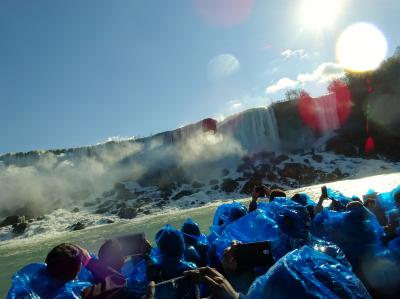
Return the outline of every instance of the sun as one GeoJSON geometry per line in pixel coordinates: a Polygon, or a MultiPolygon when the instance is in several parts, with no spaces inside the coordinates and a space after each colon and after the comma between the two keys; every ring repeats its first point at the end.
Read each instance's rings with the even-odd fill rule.
{"type": "Polygon", "coordinates": [[[320,30],[328,27],[332,27],[342,6],[342,0],[303,0],[302,4],[301,11],[302,24],[308,27],[316,30],[320,30]]]}
{"type": "Polygon", "coordinates": [[[338,62],[346,69],[355,72],[361,72],[370,71],[376,69],[384,59],[387,53],[388,47],[384,34],[377,28],[373,25],[368,23],[356,23],[347,28],[340,36],[337,42],[336,49],[336,54],[338,62]]]}

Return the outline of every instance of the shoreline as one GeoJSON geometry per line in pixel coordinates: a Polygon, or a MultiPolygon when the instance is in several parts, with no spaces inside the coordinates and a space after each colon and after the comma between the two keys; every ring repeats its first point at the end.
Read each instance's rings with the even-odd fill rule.
{"type": "MultiPolygon", "coordinates": [[[[233,194],[228,197],[210,201],[203,204],[196,203],[194,207],[185,208],[174,206],[168,207],[154,212],[154,214],[148,215],[141,214],[133,219],[120,219],[113,223],[109,224],[102,224],[89,226],[84,229],[76,231],[61,231],[57,232],[36,234],[25,238],[12,239],[0,241],[0,249],[10,249],[29,244],[33,244],[65,237],[69,235],[72,237],[101,230],[106,227],[109,232],[115,229],[120,229],[126,226],[131,226],[136,224],[140,224],[165,217],[181,216],[187,213],[189,218],[191,214],[219,206],[224,203],[235,201],[242,202],[249,202],[251,197],[245,195],[233,194]]],[[[350,194],[348,188],[345,190],[339,186],[350,184],[361,181],[361,185],[368,186],[373,186],[363,181],[380,181],[382,177],[391,187],[377,189],[372,187],[375,191],[382,192],[388,191],[400,185],[400,171],[396,172],[385,172],[371,176],[353,177],[329,183],[318,184],[289,190],[285,190],[288,196],[292,196],[293,194],[303,192],[308,194],[314,201],[318,200],[318,196],[321,186],[326,185],[341,192],[346,195],[350,196],[354,195],[359,196],[363,195],[356,192],[350,194]]],[[[364,193],[368,192],[369,187],[365,187],[364,193]]],[[[264,201],[261,198],[260,202],[264,201]]]]}

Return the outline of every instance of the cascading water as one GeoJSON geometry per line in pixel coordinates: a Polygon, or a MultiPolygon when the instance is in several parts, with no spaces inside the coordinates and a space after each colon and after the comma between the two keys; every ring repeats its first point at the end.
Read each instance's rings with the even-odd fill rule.
{"type": "Polygon", "coordinates": [[[330,93],[332,94],[325,95],[316,99],[314,99],[317,110],[320,113],[317,113],[317,120],[319,124],[320,131],[325,134],[331,133],[333,131],[339,128],[340,124],[338,115],[336,93],[330,93]]]}
{"type": "Polygon", "coordinates": [[[250,152],[265,151],[277,151],[280,147],[280,140],[276,117],[272,107],[266,108],[259,108],[248,110],[225,120],[218,124],[218,132],[222,133],[222,134],[231,136],[250,152]]]}

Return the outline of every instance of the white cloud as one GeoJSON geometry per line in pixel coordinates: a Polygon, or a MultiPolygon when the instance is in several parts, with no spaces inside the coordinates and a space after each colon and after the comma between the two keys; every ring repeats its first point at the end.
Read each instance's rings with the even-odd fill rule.
{"type": "Polygon", "coordinates": [[[209,79],[213,80],[217,80],[225,78],[237,72],[240,68],[240,64],[237,58],[234,56],[230,54],[222,54],[217,56],[216,56],[209,61],[207,68],[207,72],[209,79]]]}
{"type": "Polygon", "coordinates": [[[286,60],[292,57],[298,57],[302,59],[308,57],[308,54],[304,52],[306,51],[303,49],[298,49],[294,50],[288,49],[282,52],[281,51],[281,56],[283,56],[285,60],[286,60]]]}
{"type": "Polygon", "coordinates": [[[235,100],[229,101],[228,103],[230,107],[231,110],[237,110],[241,108],[242,107],[242,103],[241,100],[237,99],[235,100]]]}
{"type": "Polygon", "coordinates": [[[338,64],[333,63],[329,62],[326,62],[321,64],[311,73],[300,74],[297,76],[297,80],[302,83],[309,82],[317,82],[324,83],[336,78],[340,77],[344,75],[344,69],[338,64]]]}
{"type": "Polygon", "coordinates": [[[276,83],[267,87],[266,89],[266,93],[269,94],[275,93],[282,90],[286,89],[295,88],[298,84],[299,82],[286,77],[282,78],[276,83]]]}
{"type": "Polygon", "coordinates": [[[342,77],[344,74],[344,69],[340,65],[330,62],[326,62],[321,64],[313,71],[309,73],[305,73],[297,75],[297,80],[293,80],[287,77],[282,78],[276,83],[267,87],[265,92],[268,94],[272,94],[278,92],[282,90],[295,88],[299,86],[303,86],[307,83],[326,83],[334,79],[342,77]]]}

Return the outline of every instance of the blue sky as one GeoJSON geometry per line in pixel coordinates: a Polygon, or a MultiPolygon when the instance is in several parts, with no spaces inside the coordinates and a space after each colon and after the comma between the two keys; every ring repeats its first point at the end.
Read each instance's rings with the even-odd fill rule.
{"type": "Polygon", "coordinates": [[[1,0],[0,5],[0,153],[44,149],[72,147],[102,142],[113,136],[143,136],[178,127],[208,117],[220,118],[250,107],[268,105],[271,101],[282,99],[286,87],[303,87],[315,95],[323,93],[324,80],[342,72],[336,60],[335,47],[339,35],[350,25],[357,22],[367,22],[373,24],[385,35],[388,46],[387,56],[391,55],[400,43],[399,25],[400,3],[396,0],[336,0],[342,3],[330,24],[322,24],[323,20],[308,22],[313,14],[304,10],[304,0],[278,0],[274,1],[254,0],[212,0],[220,6],[206,6],[211,0],[121,0],[115,1],[93,0],[1,0]]]}

